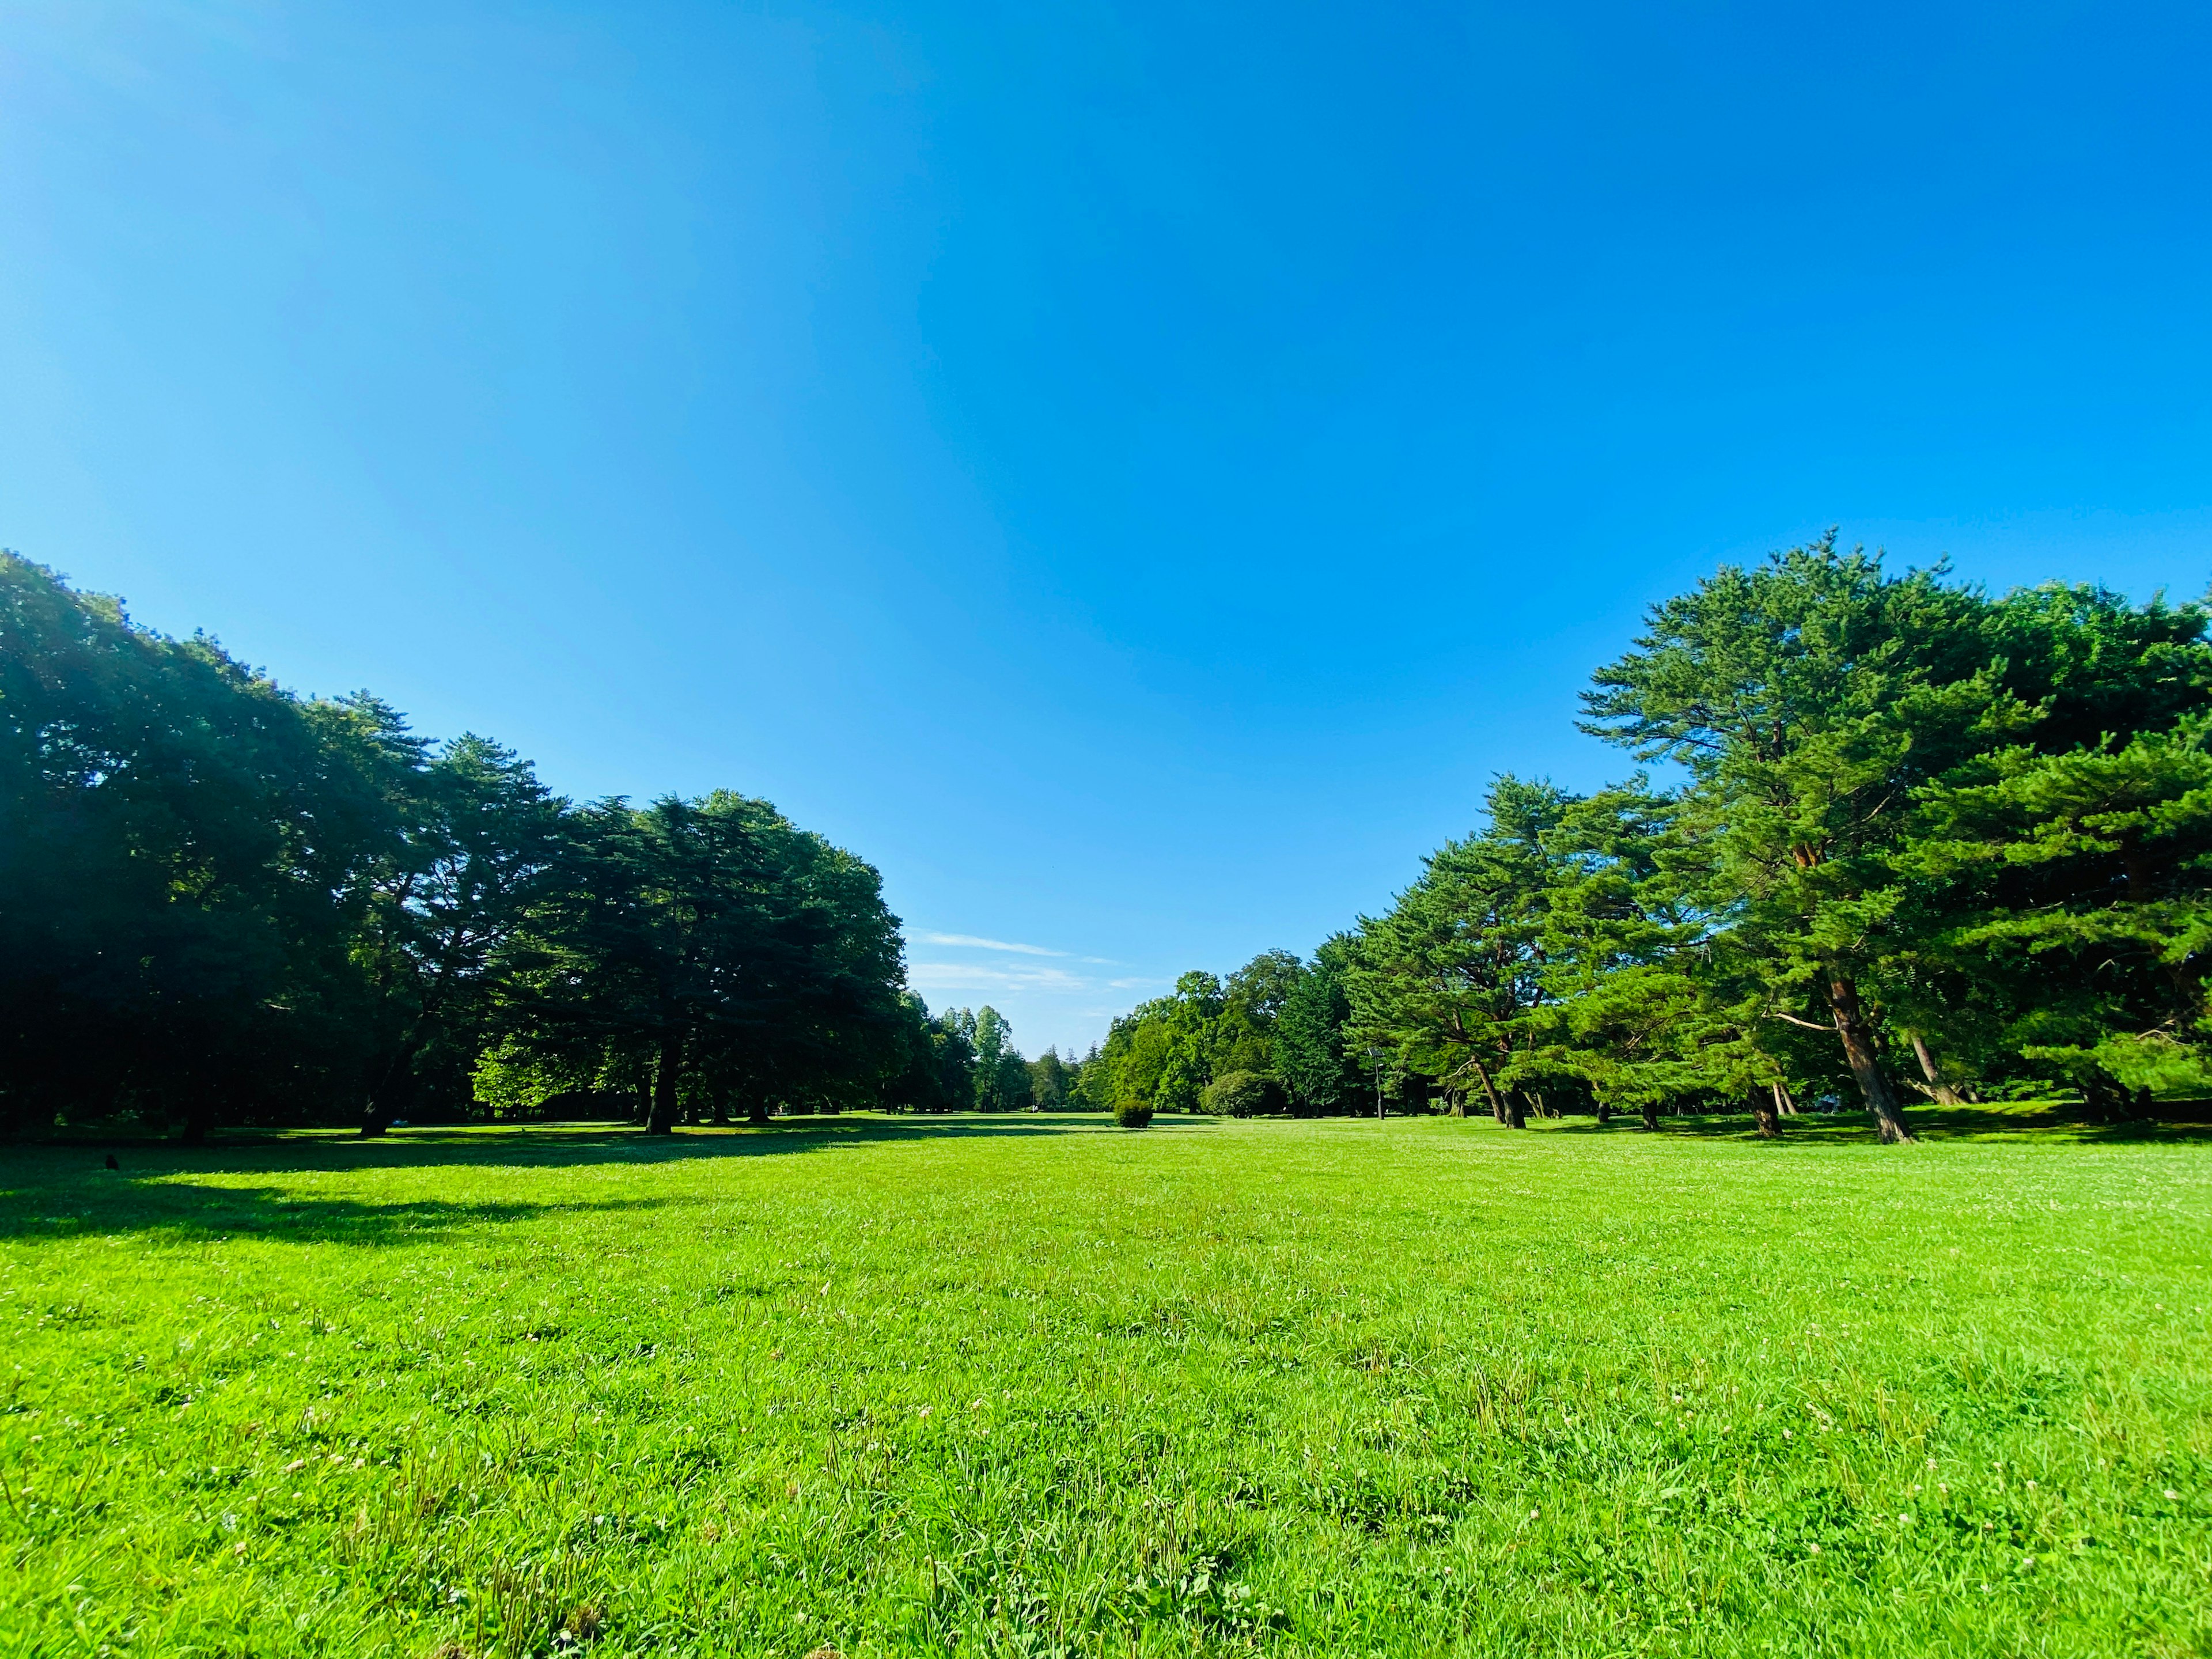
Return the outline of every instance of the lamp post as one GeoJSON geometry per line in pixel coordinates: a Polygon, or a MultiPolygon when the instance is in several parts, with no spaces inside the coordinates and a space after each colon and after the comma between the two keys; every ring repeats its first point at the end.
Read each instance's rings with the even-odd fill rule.
{"type": "Polygon", "coordinates": [[[1376,1115],[1379,1122],[1384,1118],[1382,1089],[1382,1064],[1387,1050],[1378,1046],[1370,1046],[1367,1051],[1368,1057],[1375,1065],[1376,1115]]]}

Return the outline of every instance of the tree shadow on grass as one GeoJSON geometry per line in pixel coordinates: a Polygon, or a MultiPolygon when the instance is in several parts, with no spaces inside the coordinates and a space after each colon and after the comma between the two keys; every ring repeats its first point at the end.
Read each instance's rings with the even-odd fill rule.
{"type": "MultiPolygon", "coordinates": [[[[520,1169],[659,1164],[813,1152],[867,1145],[1125,1133],[1102,1114],[950,1115],[927,1117],[855,1114],[771,1120],[768,1124],[682,1129],[670,1135],[651,1135],[629,1126],[574,1123],[404,1127],[376,1139],[325,1130],[219,1132],[198,1146],[171,1140],[71,1138],[10,1149],[7,1185],[27,1196],[65,1190],[91,1194],[138,1177],[204,1174],[288,1174],[448,1168],[520,1169]],[[120,1161],[120,1171],[106,1171],[102,1158],[112,1152],[120,1161]]],[[[1185,1132],[1208,1126],[1210,1120],[1195,1118],[1155,1124],[1150,1133],[1185,1132]]]]}
{"type": "MultiPolygon", "coordinates": [[[[2114,1123],[2094,1121],[2078,1104],[2049,1102],[1949,1106],[1926,1104],[1907,1107],[1906,1118],[1915,1135],[1928,1141],[1963,1140],[2054,1145],[2181,1144],[2212,1141],[2212,1102],[2159,1103],[2149,1119],[2114,1123]]],[[[1870,1115],[1845,1110],[1836,1114],[1803,1113],[1783,1119],[1778,1144],[1816,1146],[1879,1144],[1870,1115]]],[[[1658,1134],[1693,1139],[1757,1141],[1754,1120],[1747,1113],[1662,1117],[1658,1134]]],[[[1592,1119],[1568,1120],[1549,1127],[1553,1133],[1587,1134],[1645,1133],[1632,1115],[1601,1127],[1592,1119]]]]}
{"type": "Polygon", "coordinates": [[[273,1187],[244,1187],[158,1179],[132,1179],[101,1170],[105,1181],[84,1177],[0,1195],[0,1239],[57,1239],[125,1233],[155,1235],[179,1243],[262,1238],[284,1243],[386,1247],[433,1242],[456,1231],[549,1217],[659,1208],[665,1200],[652,1198],[546,1203],[410,1200],[385,1202],[313,1194],[273,1187]]]}

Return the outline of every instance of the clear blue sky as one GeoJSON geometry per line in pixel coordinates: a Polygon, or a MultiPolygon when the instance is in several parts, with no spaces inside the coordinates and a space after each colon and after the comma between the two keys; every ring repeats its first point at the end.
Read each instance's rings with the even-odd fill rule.
{"type": "Polygon", "coordinates": [[[1494,769],[1595,783],[1621,762],[1571,731],[1574,692],[1655,598],[1823,527],[1999,585],[2054,576],[2197,595],[2212,572],[2212,25],[2201,5],[1044,7],[14,2],[0,11],[0,540],[179,632],[202,626],[301,690],[376,689],[435,735],[476,728],[516,745],[570,795],[742,788],[878,862],[932,1005],[994,1001],[1027,1048],[1083,1042],[1178,970],[1314,943],[1407,881],[1425,849],[1469,827],[1494,769]]]}

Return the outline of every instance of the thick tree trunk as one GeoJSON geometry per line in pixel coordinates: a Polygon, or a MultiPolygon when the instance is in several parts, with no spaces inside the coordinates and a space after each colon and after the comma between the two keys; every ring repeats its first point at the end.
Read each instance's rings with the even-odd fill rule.
{"type": "Polygon", "coordinates": [[[1607,1101],[1599,1098],[1595,1103],[1596,1121],[1601,1127],[1608,1124],[1612,1115],[1612,1108],[1607,1101]]]}
{"type": "Polygon", "coordinates": [[[1657,1133],[1660,1127],[1658,1120],[1656,1103],[1648,1099],[1641,1103],[1641,1127],[1644,1132],[1657,1133]]]}
{"type": "Polygon", "coordinates": [[[1849,975],[1838,971],[1830,975],[1828,994],[1834,1021],[1845,1058],[1885,1144],[1905,1144],[1915,1140],[1897,1095],[1881,1065],[1875,1033],[1865,1018],[1854,981],[1849,975]]]}
{"type": "Polygon", "coordinates": [[[1778,1139],[1780,1135],[1780,1117],[1778,1095],[1769,1091],[1753,1091],[1751,1103],[1753,1112],[1759,1137],[1762,1139],[1778,1139]]]}
{"type": "Polygon", "coordinates": [[[769,1121],[765,1097],[756,1094],[750,1101],[748,1109],[748,1122],[756,1125],[764,1125],[769,1121]]]}
{"type": "Polygon", "coordinates": [[[387,1133],[404,1094],[404,1081],[411,1078],[413,1061],[423,1046],[424,1033],[432,1012],[427,1009],[417,1018],[406,1037],[398,1044],[370,1091],[359,1133],[365,1138],[379,1137],[387,1133]]]}
{"type": "Polygon", "coordinates": [[[662,1040],[650,1115],[647,1125],[647,1133],[656,1134],[672,1133],[677,1117],[678,1100],[678,1091],[683,1054],[683,1037],[680,1030],[669,1032],[662,1040]]]}
{"type": "Polygon", "coordinates": [[[1963,1103],[1960,1097],[1943,1077],[1921,1035],[1917,1031],[1911,1034],[1911,1041],[1930,1096],[1938,1103],[1953,1107],[1963,1103]]]}
{"type": "Polygon", "coordinates": [[[1520,1091],[1509,1091],[1507,1096],[1508,1127],[1517,1130],[1526,1128],[1527,1121],[1524,1098],[1520,1091]]]}

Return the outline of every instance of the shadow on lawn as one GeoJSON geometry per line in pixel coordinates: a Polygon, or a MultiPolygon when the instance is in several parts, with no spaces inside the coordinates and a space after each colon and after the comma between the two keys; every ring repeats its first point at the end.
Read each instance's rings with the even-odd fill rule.
{"type": "MultiPolygon", "coordinates": [[[[2153,1118],[2109,1124],[2092,1121],[2080,1107],[2060,1103],[1907,1107],[1906,1117],[1916,1135],[1925,1140],[1991,1140],[2087,1145],[2212,1141],[2212,1102],[2160,1103],[2153,1118]]],[[[1872,1144],[1878,1139],[1869,1115],[1846,1110],[1834,1115],[1802,1114],[1782,1120],[1781,1144],[1818,1146],[1872,1144]]],[[[1662,1117],[1659,1134],[1714,1140],[1757,1140],[1753,1121],[1746,1114],[1662,1117]]],[[[1569,1120],[1556,1126],[1553,1132],[1581,1134],[1644,1133],[1635,1116],[1616,1116],[1609,1125],[1600,1126],[1591,1120],[1569,1120]]]]}
{"type": "MultiPolygon", "coordinates": [[[[243,1131],[220,1133],[197,1147],[162,1139],[69,1139],[11,1149],[10,1194],[0,1200],[0,1237],[52,1237],[60,1232],[188,1226],[201,1234],[267,1231],[374,1241],[473,1222],[519,1219],[544,1211],[594,1206],[429,1201],[376,1205],[155,1177],[201,1175],[295,1174],[450,1168],[529,1169],[677,1164],[811,1152],[860,1145],[1122,1133],[1102,1115],[1066,1114],[916,1118],[844,1115],[774,1120],[769,1125],[690,1129],[659,1137],[627,1126],[538,1125],[401,1128],[375,1139],[334,1131],[243,1131]],[[122,1167],[109,1172],[102,1161],[112,1152],[122,1167]],[[245,1219],[210,1222],[234,1210],[245,1219]],[[21,1217],[43,1207],[48,1219],[21,1217]]],[[[1210,1121],[1190,1118],[1147,1133],[1188,1131],[1210,1121]]]]}
{"type": "MultiPolygon", "coordinates": [[[[514,1170],[673,1164],[812,1152],[864,1144],[1121,1133],[1103,1116],[1069,1114],[911,1118],[844,1115],[776,1120],[767,1125],[688,1130],[658,1137],[629,1127],[574,1125],[407,1127],[371,1140],[334,1131],[220,1133],[198,1147],[168,1140],[65,1139],[12,1148],[0,1200],[0,1238],[51,1238],[131,1231],[202,1240],[247,1237],[380,1246],[427,1241],[453,1230],[561,1214],[659,1207],[666,1198],[552,1203],[416,1200],[383,1202],[175,1178],[193,1176],[284,1175],[471,1167],[514,1170]],[[121,1168],[104,1167],[112,1152],[121,1168]]],[[[1208,1119],[1182,1120],[1166,1132],[1201,1127],[1208,1119]]]]}
{"type": "Polygon", "coordinates": [[[303,1194],[279,1188],[233,1186],[132,1178],[101,1170],[105,1181],[80,1176],[33,1194],[19,1192],[0,1205],[0,1238],[57,1238],[122,1233],[155,1233],[181,1242],[263,1237],[289,1243],[328,1243],[379,1247],[429,1242],[455,1230],[560,1215],[652,1209],[661,1206],[660,1199],[535,1203],[421,1200],[381,1202],[303,1194]]]}

